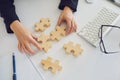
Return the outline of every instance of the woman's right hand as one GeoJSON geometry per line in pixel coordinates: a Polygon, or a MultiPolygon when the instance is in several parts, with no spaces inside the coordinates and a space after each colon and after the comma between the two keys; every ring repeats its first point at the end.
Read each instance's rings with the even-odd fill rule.
{"type": "Polygon", "coordinates": [[[42,49],[40,45],[37,41],[37,37],[34,35],[25,27],[17,20],[13,22],[12,22],[10,26],[11,30],[12,29],[16,36],[18,40],[18,47],[19,51],[24,52],[30,54],[32,54],[36,52],[36,51],[31,48],[31,44],[38,48],[39,50],[43,50],[42,49]]]}

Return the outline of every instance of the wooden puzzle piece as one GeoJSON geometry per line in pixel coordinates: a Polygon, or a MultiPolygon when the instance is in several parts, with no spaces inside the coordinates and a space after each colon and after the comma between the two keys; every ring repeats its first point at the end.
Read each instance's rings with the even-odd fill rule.
{"type": "Polygon", "coordinates": [[[50,25],[50,19],[48,18],[41,18],[40,21],[40,23],[44,24],[45,27],[49,27],[50,25]]]}
{"type": "Polygon", "coordinates": [[[73,52],[74,56],[77,56],[83,52],[83,49],[80,48],[80,44],[76,44],[73,49],[73,52]]]}
{"type": "Polygon", "coordinates": [[[44,43],[46,42],[51,38],[49,36],[44,34],[43,32],[38,38],[38,40],[36,40],[40,43],[44,43]]]}
{"type": "Polygon", "coordinates": [[[57,40],[58,42],[61,38],[61,34],[60,36],[59,32],[55,31],[51,31],[50,36],[51,41],[52,40],[57,40]]]}
{"type": "Polygon", "coordinates": [[[73,42],[69,41],[71,42],[67,42],[69,43],[63,45],[64,50],[65,48],[66,53],[71,53],[71,51],[73,48],[73,42]]]}
{"type": "Polygon", "coordinates": [[[52,45],[51,42],[46,42],[41,44],[40,44],[42,48],[46,53],[50,47],[51,48],[52,45]]]}
{"type": "Polygon", "coordinates": [[[66,34],[66,27],[62,26],[56,26],[56,31],[58,32],[63,36],[67,35],[66,34]]]}
{"type": "Polygon", "coordinates": [[[44,31],[45,29],[45,28],[42,23],[35,23],[35,31],[44,31]]]}
{"type": "Polygon", "coordinates": [[[48,59],[42,59],[41,64],[42,64],[44,69],[46,70],[51,69],[51,72],[55,73],[63,68],[60,66],[60,62],[57,60],[54,61],[54,63],[51,57],[46,58],[48,59]]]}
{"type": "Polygon", "coordinates": [[[47,27],[51,26],[50,25],[50,19],[48,18],[41,18],[40,21],[41,22],[35,23],[35,31],[44,31],[46,28],[47,27]]]}
{"type": "Polygon", "coordinates": [[[66,53],[69,53],[67,54],[72,53],[73,53],[74,56],[77,56],[83,52],[83,49],[80,48],[80,44],[78,44],[74,45],[73,42],[69,41],[71,42],[69,42],[66,44],[64,44],[63,48],[65,49],[66,53]]]}
{"type": "Polygon", "coordinates": [[[50,39],[52,40],[56,40],[59,41],[64,35],[65,37],[66,30],[65,32],[66,28],[63,26],[56,26],[56,30],[55,31],[51,31],[50,35],[50,39]]]}

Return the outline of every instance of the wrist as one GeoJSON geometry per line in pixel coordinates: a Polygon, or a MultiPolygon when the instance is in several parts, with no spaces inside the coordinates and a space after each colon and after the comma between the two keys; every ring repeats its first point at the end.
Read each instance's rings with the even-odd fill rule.
{"type": "Polygon", "coordinates": [[[18,20],[14,20],[16,21],[13,21],[10,25],[11,30],[14,32],[14,30],[18,28],[20,25],[19,21],[18,20]]]}
{"type": "Polygon", "coordinates": [[[65,5],[64,10],[65,10],[73,12],[73,11],[70,7],[66,6],[65,5]]]}
{"type": "Polygon", "coordinates": [[[13,21],[10,25],[11,30],[14,32],[22,31],[23,30],[23,26],[18,20],[14,20],[16,21],[13,21]]]}

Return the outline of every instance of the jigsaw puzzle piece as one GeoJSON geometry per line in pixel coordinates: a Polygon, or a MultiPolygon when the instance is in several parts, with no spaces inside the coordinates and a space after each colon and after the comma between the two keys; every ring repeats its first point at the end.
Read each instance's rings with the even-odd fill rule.
{"type": "Polygon", "coordinates": [[[50,57],[46,58],[48,59],[42,59],[41,64],[42,64],[44,69],[47,70],[51,69],[52,74],[53,73],[57,73],[56,72],[62,69],[62,65],[61,67],[59,60],[52,61],[54,60],[50,57]]]}
{"type": "Polygon", "coordinates": [[[45,24],[42,26],[46,27],[49,27],[50,25],[50,19],[48,18],[41,18],[40,21],[40,23],[45,24]]]}
{"type": "Polygon", "coordinates": [[[62,34],[60,35],[64,36],[66,35],[66,27],[62,26],[56,26],[56,31],[60,33],[58,34],[62,34]]]}
{"type": "Polygon", "coordinates": [[[59,32],[55,31],[51,31],[50,34],[50,38],[51,40],[55,40],[59,41],[61,38],[61,34],[60,36],[59,32]]]}
{"type": "Polygon", "coordinates": [[[37,41],[40,43],[44,43],[48,41],[49,39],[50,41],[50,37],[49,36],[44,34],[43,32],[40,36],[39,36],[37,41]]]}

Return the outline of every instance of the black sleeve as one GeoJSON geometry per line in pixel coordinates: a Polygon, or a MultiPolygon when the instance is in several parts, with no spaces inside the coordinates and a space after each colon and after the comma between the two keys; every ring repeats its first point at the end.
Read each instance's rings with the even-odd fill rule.
{"type": "Polygon", "coordinates": [[[77,11],[78,0],[61,0],[59,5],[59,9],[63,10],[65,6],[71,7],[70,8],[74,11],[73,12],[77,11]]]}
{"type": "Polygon", "coordinates": [[[18,20],[19,20],[19,19],[15,11],[15,6],[13,5],[14,1],[15,0],[0,0],[0,9],[1,17],[5,18],[4,19],[4,20],[6,27],[8,33],[12,33],[14,32],[10,29],[10,25],[13,21],[18,20]]]}

